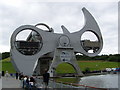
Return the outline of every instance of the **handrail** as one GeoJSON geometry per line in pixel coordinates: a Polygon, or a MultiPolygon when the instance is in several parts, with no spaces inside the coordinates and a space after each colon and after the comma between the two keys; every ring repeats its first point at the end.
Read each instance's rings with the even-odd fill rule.
{"type": "MultiPolygon", "coordinates": [[[[67,87],[71,87],[71,88],[82,88],[82,87],[86,89],[86,88],[93,88],[93,89],[98,89],[98,90],[108,90],[107,88],[98,88],[99,87],[87,86],[88,85],[76,84],[77,83],[61,82],[61,81],[56,81],[51,79],[51,78],[50,83],[51,84],[50,87],[52,87],[52,88],[58,88],[58,87],[55,86],[59,84],[59,88],[63,88],[63,86],[65,86],[66,85],[67,87]],[[68,85],[68,86],[67,85],[68,85]],[[81,86],[81,87],[80,86],[81,86]]],[[[43,80],[39,78],[39,80],[43,80]]],[[[40,82],[39,82],[40,83],[40,82]]],[[[42,83],[42,82],[41,83],[42,83]]]]}
{"type": "MultiPolygon", "coordinates": [[[[102,90],[109,90],[105,88],[101,88],[90,86],[79,84],[71,83],[67,82],[63,82],[57,81],[57,83],[68,84],[66,85],[78,86],[76,87],[81,86],[87,88],[85,87],[90,88],[92,88],[102,90]]],[[[50,80],[53,81],[55,80],[50,80]]]]}

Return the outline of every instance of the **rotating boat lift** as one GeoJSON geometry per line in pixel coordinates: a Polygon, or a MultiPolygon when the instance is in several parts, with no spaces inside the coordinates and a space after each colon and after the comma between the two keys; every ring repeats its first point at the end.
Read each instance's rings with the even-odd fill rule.
{"type": "Polygon", "coordinates": [[[10,52],[11,56],[11,60],[17,72],[22,72],[26,75],[31,75],[35,74],[38,75],[42,75],[45,68],[49,69],[49,72],[51,77],[55,76],[54,73],[54,71],[58,65],[65,62],[73,66],[79,76],[83,76],[83,74],[81,71],[79,66],[78,65],[75,55],[76,53],[80,53],[89,56],[95,56],[99,54],[102,49],[103,45],[103,41],[101,33],[98,25],[94,18],[85,7],[82,10],[84,14],[85,18],[85,23],[84,27],[80,30],[76,32],[72,33],[69,32],[66,27],[62,25],[61,27],[63,31],[63,34],[54,33],[54,30],[47,25],[42,23],[40,23],[34,26],[32,25],[24,25],[17,28],[13,33],[11,37],[11,48],[10,52]],[[95,34],[98,39],[98,41],[93,42],[89,40],[81,40],[81,36],[87,31],[89,31],[95,34]],[[22,31],[25,30],[29,30],[27,29],[31,30],[31,32],[25,41],[22,41],[16,40],[16,36],[22,31]],[[43,25],[48,28],[49,31],[44,31],[36,26],[43,25]],[[88,51],[93,49],[93,53],[89,53],[88,51]]]}

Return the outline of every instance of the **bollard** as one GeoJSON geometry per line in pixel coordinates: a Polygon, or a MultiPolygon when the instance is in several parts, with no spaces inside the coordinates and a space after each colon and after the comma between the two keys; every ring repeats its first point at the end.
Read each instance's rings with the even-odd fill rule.
{"type": "Polygon", "coordinates": [[[61,90],[62,90],[63,86],[62,87],[62,82],[60,82],[60,86],[61,90]]]}
{"type": "Polygon", "coordinates": [[[72,87],[73,84],[72,83],[70,84],[72,89],[73,90],[73,85],[72,87]]]}
{"type": "Polygon", "coordinates": [[[57,87],[56,86],[54,79],[53,82],[53,88],[57,87]]]}
{"type": "Polygon", "coordinates": [[[85,84],[85,90],[87,90],[87,86],[85,84]]]}

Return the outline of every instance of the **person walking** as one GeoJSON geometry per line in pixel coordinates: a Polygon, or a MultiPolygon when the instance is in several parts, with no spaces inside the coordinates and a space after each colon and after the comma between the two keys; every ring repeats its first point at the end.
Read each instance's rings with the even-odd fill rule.
{"type": "Polygon", "coordinates": [[[47,69],[45,69],[45,73],[43,75],[43,81],[45,85],[45,88],[47,88],[49,82],[49,78],[50,76],[48,72],[47,73],[47,69]]]}

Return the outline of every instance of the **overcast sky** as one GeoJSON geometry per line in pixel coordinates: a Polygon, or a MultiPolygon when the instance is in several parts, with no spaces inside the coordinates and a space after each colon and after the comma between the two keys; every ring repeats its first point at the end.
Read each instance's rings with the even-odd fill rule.
{"type": "Polygon", "coordinates": [[[10,51],[10,39],[12,34],[15,30],[17,28],[22,25],[34,25],[38,23],[45,23],[51,27],[53,28],[56,33],[62,33],[61,25],[63,25],[67,27],[70,32],[74,32],[80,30],[84,25],[84,17],[81,9],[84,7],[93,15],[99,26],[100,27],[103,38],[103,42],[104,42],[103,48],[100,54],[117,54],[118,52],[118,2],[74,2],[40,2],[40,0],[0,0],[0,44],[0,52],[3,52],[10,51]]]}

